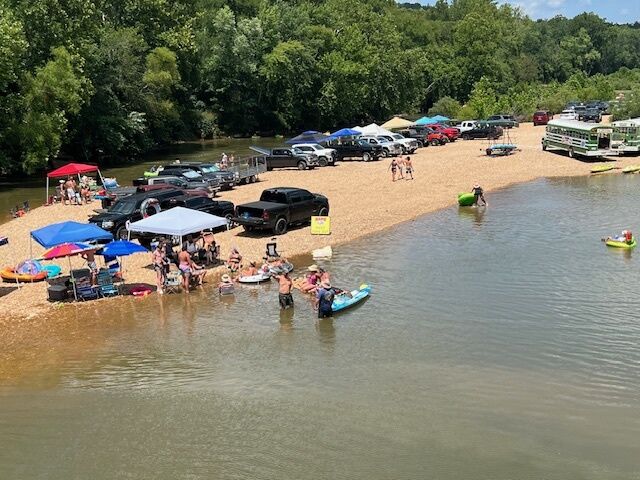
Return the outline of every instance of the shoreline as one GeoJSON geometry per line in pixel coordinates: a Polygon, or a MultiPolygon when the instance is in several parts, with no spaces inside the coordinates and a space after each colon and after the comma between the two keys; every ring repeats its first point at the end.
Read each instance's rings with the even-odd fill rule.
{"type": "MultiPolygon", "coordinates": [[[[391,182],[387,159],[372,163],[344,162],[336,166],[311,171],[283,170],[269,172],[263,175],[260,182],[220,193],[219,198],[239,204],[256,199],[264,188],[280,186],[296,186],[325,194],[330,202],[333,233],[329,236],[312,236],[308,226],[293,229],[277,239],[279,253],[288,258],[309,256],[312,250],[330,245],[335,248],[350,242],[381,233],[424,216],[455,205],[457,193],[470,190],[473,183],[479,182],[488,194],[489,205],[491,192],[542,178],[567,177],[588,175],[592,164],[573,159],[560,153],[544,152],[539,148],[539,141],[544,129],[523,123],[512,135],[521,148],[516,154],[504,157],[487,157],[482,153],[485,140],[459,141],[445,146],[424,148],[412,155],[416,179],[391,182]]],[[[81,303],[49,303],[46,298],[46,281],[14,288],[14,284],[3,283],[0,287],[13,289],[7,293],[0,290],[0,302],[10,314],[0,315],[0,343],[7,346],[28,335],[28,330],[61,315],[71,315],[89,305],[97,309],[123,302],[122,297],[81,303]]],[[[98,204],[93,203],[82,207],[57,205],[36,208],[23,218],[12,220],[0,227],[10,238],[10,244],[0,248],[1,266],[14,264],[29,257],[28,231],[48,224],[67,219],[84,221],[98,204]]],[[[240,227],[216,235],[216,240],[221,246],[221,258],[226,259],[231,246],[237,246],[243,255],[243,261],[260,260],[271,235],[246,235],[240,227]]],[[[149,267],[150,254],[137,254],[124,259],[125,285],[147,283],[155,286],[155,274],[149,267]]],[[[207,271],[205,290],[210,288],[225,267],[215,267],[207,271]]],[[[618,167],[633,163],[634,157],[623,157],[617,160],[618,167]]],[[[72,260],[73,269],[81,266],[84,262],[75,256],[72,260]]],[[[33,255],[37,257],[43,249],[34,242],[33,255]]],[[[68,269],[68,260],[59,262],[65,273],[68,269]]]]}

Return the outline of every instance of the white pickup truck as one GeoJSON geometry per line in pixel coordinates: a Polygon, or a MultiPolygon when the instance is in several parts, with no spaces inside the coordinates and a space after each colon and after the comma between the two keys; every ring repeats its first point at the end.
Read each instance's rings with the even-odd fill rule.
{"type": "Polygon", "coordinates": [[[318,163],[320,167],[323,167],[329,165],[333,166],[335,164],[336,154],[336,150],[331,148],[326,148],[318,144],[310,143],[303,143],[299,144],[294,144],[293,147],[297,148],[306,153],[311,153],[315,154],[318,158],[318,163]]]}
{"type": "Polygon", "coordinates": [[[413,154],[419,147],[417,140],[410,138],[406,138],[400,134],[395,133],[388,135],[378,135],[378,136],[400,144],[402,148],[402,154],[413,154]]]}
{"type": "Polygon", "coordinates": [[[388,157],[393,156],[398,156],[403,153],[403,149],[402,145],[398,142],[392,141],[382,136],[374,135],[368,135],[359,137],[360,140],[363,140],[372,145],[377,145],[381,147],[384,155],[388,157]]]}
{"type": "Polygon", "coordinates": [[[462,122],[458,125],[455,127],[459,129],[460,133],[464,133],[463,132],[472,130],[477,124],[477,120],[468,120],[462,122]]]}

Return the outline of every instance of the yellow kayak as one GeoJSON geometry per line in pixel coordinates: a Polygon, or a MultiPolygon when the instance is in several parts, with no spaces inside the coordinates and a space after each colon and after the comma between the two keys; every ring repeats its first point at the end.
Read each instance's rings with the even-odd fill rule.
{"type": "Polygon", "coordinates": [[[603,165],[599,165],[592,168],[591,169],[591,173],[600,173],[608,171],[614,169],[614,166],[610,164],[607,164],[603,165]]]}
{"type": "Polygon", "coordinates": [[[635,238],[634,236],[631,243],[628,243],[623,240],[618,240],[613,238],[609,238],[605,240],[606,245],[610,247],[630,249],[636,247],[637,243],[635,238]]]}
{"type": "Polygon", "coordinates": [[[640,165],[632,165],[625,167],[622,171],[622,173],[635,173],[639,171],[640,171],[640,165]]]}

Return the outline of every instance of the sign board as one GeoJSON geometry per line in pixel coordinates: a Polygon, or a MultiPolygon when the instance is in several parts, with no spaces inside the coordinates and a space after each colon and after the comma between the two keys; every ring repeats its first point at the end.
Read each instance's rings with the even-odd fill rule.
{"type": "Polygon", "coordinates": [[[331,235],[331,222],[329,216],[311,216],[311,235],[331,235]]]}

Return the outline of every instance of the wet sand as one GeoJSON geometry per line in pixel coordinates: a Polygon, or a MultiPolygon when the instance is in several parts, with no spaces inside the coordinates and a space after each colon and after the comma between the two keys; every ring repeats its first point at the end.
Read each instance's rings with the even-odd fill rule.
{"type": "MultiPolygon", "coordinates": [[[[487,193],[487,200],[491,204],[491,191],[513,184],[544,177],[586,175],[593,164],[569,158],[563,152],[543,152],[539,146],[545,127],[534,127],[530,124],[523,124],[511,132],[511,141],[519,145],[520,151],[508,157],[487,157],[484,151],[488,144],[486,140],[459,141],[445,146],[420,149],[413,157],[415,180],[399,180],[392,183],[389,168],[390,159],[370,163],[356,162],[343,162],[334,167],[316,169],[312,171],[282,170],[262,174],[260,182],[221,193],[219,197],[237,204],[256,200],[264,188],[283,186],[301,187],[326,195],[330,200],[332,229],[331,236],[313,236],[308,226],[296,228],[277,238],[278,248],[283,256],[294,257],[328,245],[336,246],[383,230],[454,204],[459,192],[469,191],[474,183],[480,183],[487,193]]],[[[47,313],[54,313],[53,318],[78,307],[72,303],[52,304],[46,300],[46,281],[15,288],[14,284],[0,284],[0,303],[3,313],[0,317],[0,344],[8,345],[17,331],[34,324],[47,313]]],[[[36,208],[23,218],[13,220],[0,226],[0,233],[9,237],[10,245],[0,247],[0,265],[14,265],[30,256],[29,232],[51,223],[67,220],[85,221],[99,202],[83,206],[68,206],[58,205],[36,208]]],[[[263,255],[271,234],[247,235],[241,227],[215,235],[221,247],[222,258],[226,258],[232,246],[237,246],[246,261],[259,260],[263,255]]],[[[127,284],[145,283],[155,285],[155,275],[150,266],[150,254],[137,254],[124,259],[124,275],[127,284]]],[[[620,168],[639,162],[635,157],[620,157],[615,165],[620,168]]],[[[113,305],[123,299],[107,299],[91,302],[93,307],[113,305]]],[[[209,286],[216,281],[220,268],[208,271],[209,286]]],[[[38,256],[44,251],[37,243],[31,242],[33,257],[38,256]]],[[[73,268],[81,268],[85,263],[78,256],[71,259],[73,268]]],[[[68,259],[60,259],[57,263],[68,273],[68,259]]],[[[606,174],[619,174],[618,169],[606,174]]]]}

